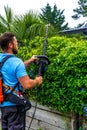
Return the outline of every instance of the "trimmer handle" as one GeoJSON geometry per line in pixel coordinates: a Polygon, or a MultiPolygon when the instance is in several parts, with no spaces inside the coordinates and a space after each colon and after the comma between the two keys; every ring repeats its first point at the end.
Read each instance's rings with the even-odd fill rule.
{"type": "Polygon", "coordinates": [[[38,65],[39,63],[39,61],[45,63],[47,65],[51,64],[50,63],[50,62],[47,56],[43,55],[38,55],[35,57],[39,58],[39,59],[36,64],[38,65]]]}
{"type": "Polygon", "coordinates": [[[50,62],[47,56],[43,55],[39,55],[35,57],[39,58],[40,59],[36,62],[36,66],[37,64],[39,66],[38,71],[38,75],[43,76],[45,71],[46,66],[50,64],[50,62]]]}

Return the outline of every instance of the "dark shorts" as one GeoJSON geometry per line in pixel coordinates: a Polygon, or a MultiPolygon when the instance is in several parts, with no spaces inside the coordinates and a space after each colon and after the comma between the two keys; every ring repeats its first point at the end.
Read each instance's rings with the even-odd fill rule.
{"type": "Polygon", "coordinates": [[[7,107],[1,108],[1,112],[2,126],[2,130],[25,130],[25,121],[26,113],[25,112],[21,112],[21,108],[17,106],[10,106],[12,107],[7,107]]]}

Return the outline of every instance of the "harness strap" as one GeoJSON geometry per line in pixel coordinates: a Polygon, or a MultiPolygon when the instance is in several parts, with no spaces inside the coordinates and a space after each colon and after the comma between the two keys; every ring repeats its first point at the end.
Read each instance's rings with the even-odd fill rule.
{"type": "Polygon", "coordinates": [[[18,92],[16,90],[13,90],[13,87],[12,86],[7,86],[6,84],[3,84],[3,87],[5,87],[6,91],[7,92],[9,89],[11,91],[14,93],[18,94],[18,92]],[[13,90],[13,91],[12,90],[13,90]]]}
{"type": "Polygon", "coordinates": [[[7,55],[7,56],[3,58],[3,59],[0,63],[0,72],[3,65],[8,58],[14,57],[14,55],[7,55]]]}

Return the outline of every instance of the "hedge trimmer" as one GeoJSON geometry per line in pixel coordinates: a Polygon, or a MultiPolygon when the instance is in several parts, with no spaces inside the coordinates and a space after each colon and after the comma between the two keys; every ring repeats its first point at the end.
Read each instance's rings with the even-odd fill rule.
{"type": "MultiPolygon", "coordinates": [[[[49,64],[50,62],[47,56],[46,57],[46,52],[48,40],[48,30],[49,24],[47,24],[46,27],[46,34],[43,46],[42,55],[37,55],[36,57],[38,58],[38,62],[37,60],[36,64],[38,67],[38,74],[36,75],[44,76],[45,70],[47,69],[45,69],[49,64]]],[[[29,126],[28,129],[29,130],[31,126],[32,122],[34,118],[37,106],[38,94],[38,93],[40,89],[39,90],[40,86],[38,86],[37,89],[36,102],[34,112],[29,126]]]]}

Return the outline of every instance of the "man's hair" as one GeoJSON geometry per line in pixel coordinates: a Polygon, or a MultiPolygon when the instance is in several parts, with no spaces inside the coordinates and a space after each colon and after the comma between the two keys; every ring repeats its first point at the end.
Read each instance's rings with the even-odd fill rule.
{"type": "Polygon", "coordinates": [[[2,49],[3,50],[8,49],[8,44],[11,42],[13,42],[13,37],[16,36],[12,33],[10,32],[7,32],[3,33],[0,37],[0,45],[2,49]]]}

